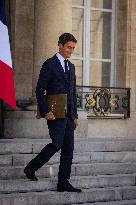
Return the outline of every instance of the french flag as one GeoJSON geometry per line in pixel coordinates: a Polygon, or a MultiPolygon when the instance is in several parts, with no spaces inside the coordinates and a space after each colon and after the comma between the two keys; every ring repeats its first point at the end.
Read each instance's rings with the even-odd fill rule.
{"type": "Polygon", "coordinates": [[[14,72],[12,66],[12,62],[10,49],[9,38],[8,32],[6,15],[5,10],[5,0],[0,0],[0,99],[1,99],[14,109],[16,109],[15,88],[14,90],[14,78],[13,76],[14,72]]]}

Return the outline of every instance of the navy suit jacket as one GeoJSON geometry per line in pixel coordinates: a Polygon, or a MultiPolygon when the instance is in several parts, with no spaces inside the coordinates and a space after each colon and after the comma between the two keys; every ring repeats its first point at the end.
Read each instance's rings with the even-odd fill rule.
{"type": "MultiPolygon", "coordinates": [[[[64,75],[64,71],[62,66],[59,60],[55,54],[53,57],[46,60],[43,64],[40,72],[38,81],[36,89],[36,95],[40,113],[43,118],[47,112],[48,113],[50,110],[48,106],[45,94],[63,94],[67,93],[66,81],[65,80],[64,75]]],[[[70,73],[70,97],[71,111],[71,115],[72,119],[78,118],[77,112],[77,108],[76,89],[76,85],[75,66],[69,61],[68,61],[70,73]]]]}

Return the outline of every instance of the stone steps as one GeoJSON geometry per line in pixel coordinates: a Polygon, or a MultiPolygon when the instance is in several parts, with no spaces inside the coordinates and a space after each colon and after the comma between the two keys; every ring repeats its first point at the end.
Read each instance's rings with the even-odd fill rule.
{"type": "Polygon", "coordinates": [[[97,139],[75,139],[75,146],[73,162],[71,174],[71,182],[74,186],[83,188],[83,193],[56,193],[56,187],[60,153],[58,153],[44,166],[36,172],[36,176],[40,179],[36,182],[26,179],[24,172],[24,166],[51,140],[47,139],[22,139],[0,139],[0,205],[74,205],[78,204],[87,205],[136,205],[136,139],[131,139],[113,138],[106,139],[101,138],[97,139]]]}
{"type": "MultiPolygon", "coordinates": [[[[92,164],[74,164],[72,165],[71,174],[73,176],[88,176],[105,175],[124,174],[131,174],[136,172],[136,163],[94,163],[92,164]]],[[[24,173],[23,171],[24,167],[20,166],[2,166],[4,167],[0,167],[0,179],[9,179],[24,178],[24,173]]],[[[53,165],[45,165],[40,169],[37,172],[37,176],[42,177],[48,177],[57,176],[59,165],[57,164],[53,165]]]]}
{"type": "MultiPolygon", "coordinates": [[[[0,165],[3,166],[25,166],[30,160],[36,156],[36,154],[12,154],[8,155],[0,155],[0,165]],[[3,159],[4,157],[4,161],[3,159]]],[[[73,161],[73,163],[90,163],[91,159],[90,158],[90,153],[85,153],[81,154],[79,153],[75,153],[73,161]]],[[[56,153],[47,164],[54,164],[59,163],[60,157],[60,153],[56,153]]]]}
{"type": "MultiPolygon", "coordinates": [[[[75,147],[74,151],[77,152],[114,152],[131,151],[136,151],[136,140],[124,140],[109,141],[107,138],[107,141],[92,141],[88,139],[89,140],[76,140],[75,143],[75,147]]],[[[25,141],[27,140],[21,141],[18,140],[17,142],[11,140],[6,142],[6,140],[4,141],[1,140],[0,145],[0,154],[12,154],[17,153],[38,153],[46,144],[50,142],[50,140],[31,140],[25,141]]]]}
{"type": "MultiPolygon", "coordinates": [[[[110,187],[116,187],[131,186],[135,186],[136,184],[136,173],[134,174],[110,175],[103,175],[91,176],[87,176],[79,177],[81,176],[71,177],[71,180],[70,180],[73,185],[77,187],[81,187],[83,189],[97,188],[110,187]]],[[[53,177],[51,178],[40,178],[37,182],[31,181],[25,178],[26,179],[18,179],[12,180],[14,179],[6,180],[0,180],[0,193],[4,193],[21,192],[43,191],[48,190],[56,190],[57,178],[58,177],[53,177]]]]}
{"type": "Polygon", "coordinates": [[[119,187],[101,188],[83,189],[81,193],[67,193],[69,192],[58,193],[55,191],[32,192],[22,193],[0,194],[0,204],[3,205],[30,205],[60,205],[76,203],[100,202],[113,201],[129,200],[136,199],[136,187],[131,186],[127,186],[125,187],[119,187]]]}
{"type": "MultiPolygon", "coordinates": [[[[131,162],[136,163],[136,152],[134,151],[132,152],[124,151],[122,152],[92,152],[74,153],[73,162],[74,163],[112,163],[131,162]]],[[[23,154],[12,154],[0,155],[0,166],[25,166],[30,160],[36,156],[36,154],[25,154],[21,153],[23,154]]],[[[56,154],[55,154],[47,164],[52,164],[59,163],[60,154],[58,153],[56,154]]]]}

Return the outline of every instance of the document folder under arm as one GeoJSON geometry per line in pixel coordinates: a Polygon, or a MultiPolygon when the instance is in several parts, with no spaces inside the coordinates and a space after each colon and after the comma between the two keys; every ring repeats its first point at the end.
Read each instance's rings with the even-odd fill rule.
{"type": "MultiPolygon", "coordinates": [[[[55,94],[51,95],[47,95],[45,96],[47,99],[48,106],[49,108],[53,113],[55,118],[61,119],[66,117],[67,109],[67,94],[55,94]]],[[[40,114],[39,109],[37,106],[37,114],[36,118],[38,119],[43,118],[40,114]]]]}

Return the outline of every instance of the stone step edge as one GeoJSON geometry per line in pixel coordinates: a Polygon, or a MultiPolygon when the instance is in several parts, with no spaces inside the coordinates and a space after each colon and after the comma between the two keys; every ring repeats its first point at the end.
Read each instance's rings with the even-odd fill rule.
{"type": "MultiPolygon", "coordinates": [[[[88,143],[88,141],[85,145],[81,143],[81,140],[79,144],[77,144],[75,142],[75,146],[74,153],[82,152],[119,152],[126,151],[130,152],[134,151],[135,153],[136,149],[136,143],[132,142],[128,144],[128,142],[122,142],[122,144],[118,144],[117,142],[110,144],[109,142],[103,143],[105,142],[92,143],[88,143]]],[[[36,153],[40,152],[40,150],[47,144],[43,145],[42,141],[41,143],[31,143],[27,142],[29,143],[0,143],[0,147],[1,147],[0,153],[1,155],[8,154],[13,154],[17,153],[20,154],[22,153],[27,154],[32,153],[36,153]]]]}
{"type": "MultiPolygon", "coordinates": [[[[126,151],[128,150],[124,151],[83,151],[81,154],[81,151],[74,151],[74,154],[77,155],[86,155],[101,153],[108,154],[106,153],[111,154],[115,154],[113,153],[118,154],[127,154],[131,153],[132,154],[136,154],[136,150],[132,151],[126,151]]],[[[0,156],[4,156],[3,155],[8,157],[9,155],[10,157],[13,156],[13,157],[16,156],[24,156],[22,155],[27,156],[35,155],[38,153],[11,153],[7,154],[9,153],[2,154],[4,153],[0,154],[0,156]]],[[[59,152],[54,155],[60,155],[60,150],[59,152]]]]}
{"type": "MultiPolygon", "coordinates": [[[[94,162],[97,160],[93,159],[93,162],[91,158],[92,158],[92,154],[94,157],[94,155],[101,154],[107,155],[111,154],[112,156],[112,154],[116,156],[117,154],[120,155],[120,154],[123,155],[123,154],[125,155],[129,154],[127,155],[132,154],[136,154],[136,151],[121,151],[123,152],[117,151],[106,151],[108,152],[101,151],[97,152],[99,151],[83,151],[82,153],[80,152],[74,152],[74,157],[81,156],[85,156],[89,157],[90,163],[96,163],[94,162]]],[[[8,153],[10,154],[4,153],[6,154],[0,154],[0,157],[7,157],[7,158],[9,157],[12,162],[14,159],[14,157],[22,157],[26,158],[31,156],[33,157],[37,155],[39,153],[8,153]]],[[[56,157],[56,161],[60,156],[60,152],[56,153],[53,157],[56,157]]],[[[111,163],[113,162],[114,164],[114,162],[115,161],[111,161],[111,163]]],[[[118,162],[115,162],[116,163],[120,162],[119,161],[118,159],[118,162]]],[[[126,161],[121,161],[124,162],[128,162],[126,161]]],[[[54,159],[53,162],[55,162],[54,159]]],[[[3,165],[1,164],[0,164],[1,166],[3,165]]],[[[115,158],[114,160],[116,160],[115,158]]],[[[103,158],[102,159],[103,161],[103,158]]],[[[101,162],[101,159],[100,160],[101,162]]],[[[84,163],[84,160],[83,161],[84,163]]],[[[110,161],[109,162],[110,164],[110,161]]]]}
{"type": "MultiPolygon", "coordinates": [[[[41,144],[45,143],[44,144],[52,142],[51,141],[51,139],[42,139],[44,140],[40,139],[36,138],[37,139],[30,140],[30,138],[28,139],[27,137],[26,140],[19,141],[19,140],[14,141],[2,140],[0,138],[0,145],[3,144],[8,144],[6,145],[15,144],[41,144]]],[[[106,138],[104,142],[104,140],[101,140],[95,141],[83,138],[84,139],[76,139],[74,140],[75,144],[82,143],[80,142],[89,143],[99,144],[103,144],[108,143],[106,144],[115,143],[124,143],[122,144],[127,143],[136,143],[136,139],[132,140],[114,140],[116,141],[112,140],[108,140],[108,137],[106,141],[106,138]]]]}
{"type": "MultiPolygon", "coordinates": [[[[130,163],[130,162],[134,163],[135,162],[136,164],[136,160],[131,159],[132,154],[136,154],[136,151],[128,152],[129,151],[117,152],[99,152],[99,155],[98,152],[93,152],[89,151],[91,152],[83,152],[82,154],[79,152],[74,152],[73,160],[73,164],[78,164],[76,163],[82,164],[86,164],[86,163],[90,164],[95,163],[130,163]],[[105,158],[108,155],[110,157],[109,159],[105,158]],[[121,158],[118,159],[118,155],[120,156],[121,154],[121,158]],[[97,154],[99,157],[99,159],[96,158],[97,154]],[[84,157],[82,158],[81,159],[79,163],[79,161],[80,157],[84,157]],[[101,159],[101,155],[105,156],[101,159]],[[125,157],[125,156],[129,156],[131,157],[125,158],[125,157]],[[124,156],[124,158],[123,159],[123,154],[124,156]]],[[[26,154],[22,153],[13,153],[8,154],[4,154],[0,155],[0,165],[1,167],[10,166],[25,166],[25,163],[27,163],[27,160],[30,160],[36,156],[38,154],[30,153],[26,154]],[[4,163],[3,162],[3,158],[8,161],[4,163]],[[23,161],[19,163],[19,159],[23,161]],[[18,161],[17,159],[18,157],[18,161]],[[21,159],[20,158],[21,156],[21,159]]],[[[50,165],[56,164],[59,163],[60,159],[60,153],[56,153],[47,164],[50,165]]]]}
{"type": "MultiPolygon", "coordinates": [[[[91,194],[95,194],[92,196],[96,196],[93,198],[95,198],[101,194],[102,192],[102,197],[103,199],[103,195],[107,195],[109,191],[110,192],[114,192],[115,197],[119,198],[114,200],[122,200],[129,199],[131,198],[125,198],[128,197],[124,194],[127,192],[135,191],[136,193],[136,186],[126,186],[124,187],[116,187],[100,188],[84,189],[83,188],[81,193],[62,192],[50,191],[34,192],[18,193],[4,194],[0,194],[0,203],[2,199],[3,202],[4,200],[4,198],[10,199],[10,200],[15,197],[16,199],[16,200],[21,198],[22,200],[24,196],[25,197],[45,197],[46,199],[47,195],[49,200],[53,195],[56,199],[57,196],[60,200],[60,197],[64,197],[67,201],[69,197],[73,199],[74,195],[76,197],[80,196],[79,197],[83,198],[84,194],[88,193],[90,197],[91,194]],[[96,192],[100,192],[99,194],[96,192]]],[[[133,195],[131,199],[132,199],[136,199],[136,195],[133,195]]],[[[94,202],[98,200],[93,200],[94,202]]],[[[57,205],[59,203],[55,204],[57,205]]],[[[71,201],[70,204],[72,203],[71,201]]],[[[77,203],[79,203],[78,201],[77,203]]]]}
{"type": "MultiPolygon", "coordinates": [[[[132,177],[130,176],[136,177],[136,172],[131,174],[130,173],[126,174],[116,174],[110,175],[106,174],[108,175],[104,174],[100,175],[101,174],[97,175],[91,175],[83,176],[81,175],[71,176],[70,179],[78,180],[82,178],[82,179],[86,179],[99,178],[99,177],[102,178],[102,177],[106,178],[121,177],[132,177]]],[[[27,181],[30,179],[18,178],[16,179],[0,179],[0,182],[7,181],[11,182],[15,181],[19,181],[19,182],[23,181],[27,181]]],[[[47,177],[41,176],[39,180],[37,181],[47,180],[51,181],[53,180],[57,180],[57,176],[49,177],[47,177]]],[[[32,180],[31,182],[33,182],[32,180]]]]}
{"type": "MultiPolygon", "coordinates": [[[[112,176],[105,175],[101,176],[102,175],[96,176],[90,176],[88,177],[84,176],[82,177],[78,176],[74,177],[72,176],[70,180],[71,183],[75,186],[76,186],[80,187],[84,189],[101,188],[121,187],[132,186],[136,186],[135,180],[136,174],[134,175],[132,175],[128,174],[130,175],[112,176]],[[113,185],[113,183],[109,184],[107,184],[107,181],[105,186],[104,180],[110,180],[111,180],[112,177],[114,180],[120,180],[121,176],[122,177],[124,178],[121,180],[125,180],[124,177],[127,177],[128,182],[122,185],[121,184],[113,185]],[[88,182],[86,185],[86,179],[89,183],[92,180],[94,184],[93,184],[89,186],[88,182]],[[102,180],[102,183],[99,184],[99,181],[102,180]],[[95,185],[94,180],[96,180],[96,184],[95,185]],[[128,178],[128,177],[130,177],[129,181],[128,178]]],[[[26,178],[24,179],[18,179],[12,180],[14,179],[6,180],[0,180],[0,194],[5,193],[13,193],[34,192],[38,191],[51,190],[49,191],[55,190],[57,185],[58,179],[57,177],[54,177],[50,178],[41,178],[36,182],[30,180],[26,178]],[[42,183],[42,187],[41,189],[40,183],[42,183]],[[35,188],[34,186],[35,183],[35,188]],[[29,187],[28,185],[29,183],[29,187]]]]}
{"type": "MultiPolygon", "coordinates": [[[[90,158],[92,155],[103,154],[114,154],[112,155],[116,154],[114,155],[119,154],[136,154],[136,150],[132,151],[126,151],[128,150],[124,151],[83,151],[82,154],[80,150],[78,151],[79,150],[75,151],[74,150],[74,155],[77,156],[87,156],[87,154],[90,158]]],[[[18,153],[20,152],[15,153],[13,152],[14,153],[6,151],[5,153],[1,152],[3,153],[0,153],[0,157],[4,156],[5,157],[11,157],[24,156],[24,157],[36,155],[40,152],[31,152],[25,153],[27,152],[22,152],[18,153]]],[[[59,157],[60,155],[60,150],[59,152],[54,155],[54,156],[59,157]]]]}
{"type": "MultiPolygon", "coordinates": [[[[110,178],[108,179],[112,178],[125,177],[136,177],[136,173],[131,173],[133,174],[128,173],[130,174],[120,174],[106,175],[102,174],[104,175],[93,175],[89,176],[91,175],[87,176],[77,175],[76,176],[72,175],[70,178],[70,180],[75,180],[86,179],[84,180],[88,179],[87,180],[93,179],[96,178],[94,179],[103,178],[110,178]]],[[[30,183],[34,183],[34,182],[30,180],[25,177],[26,178],[8,179],[0,179],[0,185],[3,182],[7,183],[10,182],[8,183],[19,182],[25,182],[23,183],[30,181],[30,183]]],[[[49,181],[57,181],[58,177],[57,176],[49,177],[40,176],[40,179],[39,177],[38,182],[46,180],[49,181]]]]}
{"type": "MultiPolygon", "coordinates": [[[[75,167],[79,166],[79,167],[97,165],[114,165],[112,166],[117,165],[133,165],[131,164],[136,165],[136,162],[132,163],[133,162],[105,162],[99,163],[101,162],[96,162],[94,163],[82,163],[84,164],[80,163],[73,163],[72,166],[75,167]]],[[[25,166],[13,166],[9,165],[7,166],[0,166],[0,169],[3,168],[1,169],[6,168],[14,169],[19,168],[24,169],[25,166]]],[[[41,169],[47,167],[47,168],[51,166],[52,165],[54,167],[58,167],[59,165],[59,163],[51,164],[47,164],[45,163],[41,169]]]]}
{"type": "MultiPolygon", "coordinates": [[[[105,137],[91,138],[92,137],[88,138],[90,137],[86,138],[75,138],[75,141],[85,141],[98,142],[102,142],[109,141],[107,142],[122,141],[120,142],[124,141],[122,142],[127,141],[125,142],[132,141],[136,141],[136,138],[119,137],[107,137],[103,138],[105,137]]],[[[51,141],[51,139],[49,138],[29,138],[31,137],[25,138],[18,138],[14,137],[16,138],[6,138],[0,139],[0,143],[5,142],[3,143],[7,142],[6,143],[10,142],[9,143],[13,142],[16,143],[21,142],[19,143],[25,142],[27,143],[33,141],[31,142],[35,141],[33,142],[38,141],[51,141]]]]}
{"type": "Polygon", "coordinates": [[[104,202],[88,203],[81,203],[79,204],[80,203],[72,204],[69,205],[136,205],[136,200],[124,200],[120,201],[116,201],[104,202]]]}

